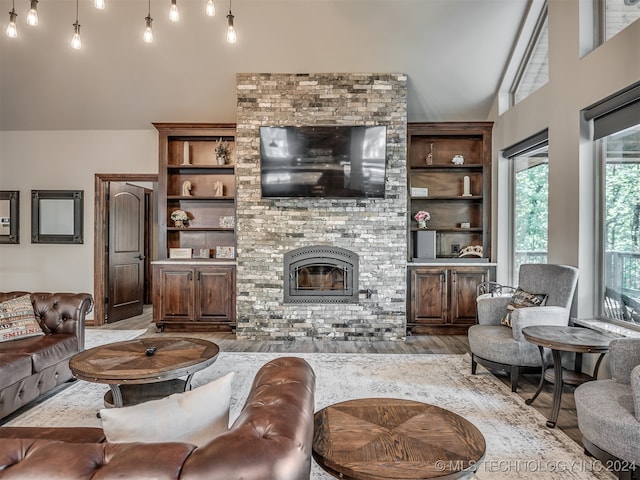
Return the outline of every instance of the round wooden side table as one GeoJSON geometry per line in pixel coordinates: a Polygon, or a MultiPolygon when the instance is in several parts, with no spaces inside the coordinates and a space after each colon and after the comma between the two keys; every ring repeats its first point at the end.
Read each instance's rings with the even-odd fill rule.
{"type": "Polygon", "coordinates": [[[575,386],[597,378],[598,370],[604,354],[608,352],[610,342],[614,337],[589,329],[581,327],[557,326],[531,326],[523,328],[522,332],[525,339],[539,347],[542,363],[542,371],[539,386],[532,398],[525,400],[528,405],[532,404],[542,390],[545,380],[554,383],[553,401],[551,413],[546,425],[551,428],[555,427],[559,412],[563,387],[565,384],[575,386]],[[581,357],[582,353],[592,353],[600,355],[596,363],[593,375],[589,375],[581,372],[581,357]],[[576,352],[576,362],[574,371],[562,367],[561,352],[576,352]],[[554,366],[550,368],[546,368],[544,356],[544,348],[548,348],[552,351],[554,366]]]}

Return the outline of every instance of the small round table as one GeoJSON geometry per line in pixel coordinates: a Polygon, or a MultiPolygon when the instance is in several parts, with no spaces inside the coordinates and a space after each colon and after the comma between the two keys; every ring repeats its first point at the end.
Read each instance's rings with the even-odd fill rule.
{"type": "Polygon", "coordinates": [[[474,471],[484,457],[486,445],[482,433],[470,422],[455,413],[432,405],[410,400],[387,398],[366,398],[346,401],[329,406],[315,413],[314,418],[315,424],[313,446],[313,457],[319,465],[334,476],[345,479],[360,480],[452,479],[463,477],[474,471]]]}
{"type": "Polygon", "coordinates": [[[163,337],[161,338],[144,338],[112,343],[92,348],[77,354],[70,360],[69,367],[76,378],[91,382],[109,384],[110,390],[105,395],[105,406],[121,407],[167,396],[173,393],[189,390],[192,377],[194,373],[215,363],[220,349],[215,343],[195,338],[163,337]],[[178,378],[187,376],[186,381],[178,378]]]}
{"type": "Polygon", "coordinates": [[[550,428],[555,428],[560,407],[562,392],[564,384],[576,386],[588,381],[594,380],[597,376],[600,364],[604,355],[609,349],[609,342],[615,338],[587,328],[563,326],[530,326],[522,329],[523,336],[528,341],[538,346],[540,351],[543,372],[538,388],[532,398],[526,400],[526,404],[531,405],[543,389],[545,380],[554,384],[553,400],[551,414],[546,424],[550,428]],[[582,353],[591,353],[600,354],[595,366],[593,376],[581,372],[581,357],[582,353]],[[562,367],[561,352],[576,352],[575,370],[570,370],[562,367]],[[554,364],[553,368],[546,368],[544,356],[544,347],[552,350],[554,364]]]}

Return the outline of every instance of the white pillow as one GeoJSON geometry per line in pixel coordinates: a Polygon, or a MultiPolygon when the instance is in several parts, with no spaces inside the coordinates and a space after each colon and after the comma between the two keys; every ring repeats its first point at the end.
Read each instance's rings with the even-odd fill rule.
{"type": "Polygon", "coordinates": [[[173,394],[163,399],[153,400],[129,407],[101,409],[100,413],[103,428],[107,441],[115,443],[139,442],[150,443],[173,442],[185,442],[200,446],[205,445],[218,435],[227,431],[229,427],[229,413],[231,393],[231,383],[234,376],[234,371],[209,383],[186,392],[173,394]]]}

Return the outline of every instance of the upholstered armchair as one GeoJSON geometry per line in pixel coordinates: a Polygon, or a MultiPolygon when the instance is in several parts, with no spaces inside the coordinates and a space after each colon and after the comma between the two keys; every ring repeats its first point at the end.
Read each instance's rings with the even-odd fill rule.
{"type": "Polygon", "coordinates": [[[582,433],[585,450],[616,471],[620,478],[640,478],[640,338],[621,338],[611,341],[609,351],[609,363],[611,371],[611,379],[590,381],[577,387],[574,393],[579,431],[582,433]]]}
{"type": "MultiPolygon", "coordinates": [[[[520,373],[540,369],[542,365],[539,348],[523,338],[522,329],[527,326],[540,325],[568,325],[571,306],[578,279],[578,269],[571,266],[547,264],[522,264],[519,271],[518,289],[535,298],[533,304],[542,306],[529,306],[522,308],[522,304],[510,309],[515,302],[512,294],[502,294],[486,293],[477,297],[477,324],[470,327],[468,331],[468,338],[472,359],[472,374],[476,373],[478,363],[492,370],[503,370],[510,374],[512,392],[516,391],[520,373]],[[510,326],[504,325],[505,315],[510,312],[510,326]]],[[[551,364],[550,351],[544,351],[550,357],[545,359],[546,364],[551,364]]]]}

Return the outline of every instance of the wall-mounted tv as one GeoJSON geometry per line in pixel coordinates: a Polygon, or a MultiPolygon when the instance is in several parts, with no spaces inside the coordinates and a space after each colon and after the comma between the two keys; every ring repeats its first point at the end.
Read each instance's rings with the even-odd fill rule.
{"type": "Polygon", "coordinates": [[[305,197],[344,198],[383,198],[385,194],[386,148],[386,126],[262,126],[260,130],[261,186],[262,197],[270,198],[305,197]]]}

